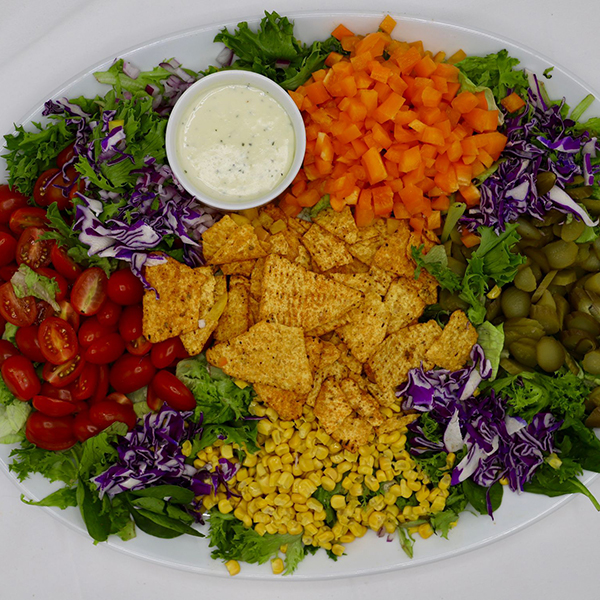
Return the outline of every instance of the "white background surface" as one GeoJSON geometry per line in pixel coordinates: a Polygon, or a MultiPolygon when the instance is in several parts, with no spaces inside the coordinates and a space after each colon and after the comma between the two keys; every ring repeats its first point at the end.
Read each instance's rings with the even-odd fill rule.
{"type": "MultiPolygon", "coordinates": [[[[308,583],[286,578],[276,582],[252,582],[231,578],[204,577],[159,567],[123,555],[101,545],[95,548],[90,540],[64,527],[42,510],[21,504],[17,490],[6,477],[0,477],[0,600],[42,599],[59,600],[198,598],[295,599],[304,598],[352,599],[373,598],[499,599],[596,597],[598,561],[600,553],[600,516],[586,498],[579,497],[540,522],[515,535],[475,552],[434,564],[379,576],[308,583]]],[[[575,73],[592,87],[600,91],[600,54],[596,37],[600,20],[600,4],[595,0],[462,0],[454,4],[446,0],[397,1],[331,0],[326,6],[321,0],[283,1],[230,0],[222,3],[204,0],[0,0],[0,82],[3,94],[0,116],[0,133],[8,132],[27,110],[44,99],[55,87],[99,60],[147,40],[203,24],[254,16],[267,9],[284,13],[301,10],[379,10],[446,21],[486,30],[528,45],[575,73]]],[[[600,479],[590,489],[600,498],[600,479]]]]}

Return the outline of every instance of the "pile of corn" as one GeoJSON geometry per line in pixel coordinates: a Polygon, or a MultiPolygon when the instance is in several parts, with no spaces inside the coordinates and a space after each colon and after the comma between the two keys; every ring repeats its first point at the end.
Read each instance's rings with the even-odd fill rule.
{"type": "MultiPolygon", "coordinates": [[[[231,513],[247,527],[253,527],[258,534],[302,534],[302,543],[330,550],[336,557],[344,554],[346,544],[363,535],[369,530],[391,534],[402,524],[423,519],[444,509],[450,483],[450,473],[444,474],[437,486],[433,486],[426,474],[420,471],[406,449],[406,428],[377,437],[354,453],[347,451],[319,427],[310,407],[305,406],[303,418],[296,421],[282,421],[275,411],[255,401],[250,408],[250,412],[263,418],[258,424],[260,452],[245,457],[234,478],[229,483],[230,489],[241,496],[228,498],[224,489],[203,498],[204,509],[209,510],[216,506],[221,513],[231,513]],[[336,523],[330,528],[325,522],[327,516],[323,505],[313,495],[320,486],[329,492],[339,489],[331,498],[331,508],[336,512],[336,523]],[[400,509],[397,504],[399,498],[410,499],[414,494],[418,504],[400,509]],[[365,502],[364,493],[372,497],[365,502]]],[[[236,464],[235,446],[218,441],[198,453],[194,464],[198,469],[209,463],[215,466],[221,456],[236,464]]],[[[409,533],[428,538],[434,533],[428,522],[408,528],[409,533]]],[[[283,572],[283,560],[275,559],[272,563],[273,573],[283,572]]],[[[233,560],[226,564],[231,574],[239,573],[239,565],[233,560]]],[[[449,453],[446,468],[451,469],[455,456],[449,453]]]]}

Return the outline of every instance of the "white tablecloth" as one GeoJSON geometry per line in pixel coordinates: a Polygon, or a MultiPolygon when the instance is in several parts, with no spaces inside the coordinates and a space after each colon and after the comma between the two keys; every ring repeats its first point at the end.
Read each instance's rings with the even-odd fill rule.
{"type": "MultiPolygon", "coordinates": [[[[30,599],[61,600],[197,598],[296,599],[308,597],[349,600],[363,598],[442,598],[446,600],[529,598],[561,599],[582,594],[586,597],[596,597],[598,558],[600,551],[600,517],[586,498],[578,497],[547,518],[517,534],[478,551],[430,565],[380,576],[315,582],[295,582],[292,577],[273,582],[250,582],[234,578],[204,577],[157,566],[116,553],[64,527],[43,511],[20,503],[18,491],[7,478],[0,475],[0,599],[13,600],[30,599]]],[[[0,118],[0,132],[10,132],[13,123],[60,84],[101,59],[147,40],[203,24],[258,15],[266,8],[285,14],[293,10],[379,10],[452,22],[487,30],[530,46],[572,71],[600,91],[600,53],[597,46],[600,6],[595,0],[463,0],[455,3],[439,0],[372,1],[334,0],[326,4],[318,0],[268,2],[253,0],[231,0],[223,3],[194,0],[0,0],[0,83],[3,97],[0,118]]],[[[590,489],[600,498],[600,479],[590,489]]]]}

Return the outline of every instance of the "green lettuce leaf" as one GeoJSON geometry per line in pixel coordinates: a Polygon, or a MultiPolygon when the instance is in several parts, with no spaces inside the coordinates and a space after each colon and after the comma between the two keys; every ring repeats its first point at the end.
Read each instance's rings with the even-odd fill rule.
{"type": "Polygon", "coordinates": [[[504,344],[504,337],[503,324],[495,326],[487,320],[477,328],[478,336],[478,344],[482,347],[485,356],[490,362],[492,366],[492,374],[490,381],[496,379],[499,367],[501,355],[504,344]]]}
{"type": "Polygon", "coordinates": [[[19,442],[24,439],[24,432],[27,419],[32,410],[29,402],[22,402],[15,399],[10,403],[6,404],[4,403],[0,404],[0,443],[7,444],[19,442]]]}
{"type": "Polygon", "coordinates": [[[444,246],[441,245],[435,246],[424,256],[423,251],[424,245],[422,244],[418,247],[412,247],[411,250],[412,257],[417,265],[415,269],[415,279],[418,279],[421,269],[425,268],[438,282],[443,288],[454,292],[461,288],[461,281],[459,276],[448,267],[448,258],[444,246]]]}
{"type": "Polygon", "coordinates": [[[61,309],[55,299],[56,294],[60,289],[55,279],[46,277],[37,273],[26,264],[21,264],[10,280],[17,298],[23,298],[27,296],[33,296],[41,300],[48,302],[57,312],[61,309]]]}

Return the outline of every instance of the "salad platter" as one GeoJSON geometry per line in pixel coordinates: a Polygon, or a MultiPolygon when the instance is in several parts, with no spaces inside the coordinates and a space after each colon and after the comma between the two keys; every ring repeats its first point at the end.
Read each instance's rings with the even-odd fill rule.
{"type": "MultiPolygon", "coordinates": [[[[387,543],[371,533],[355,541],[346,548],[344,556],[333,565],[326,560],[323,552],[307,557],[293,578],[321,578],[368,574],[413,566],[442,559],[477,548],[517,531],[546,515],[568,500],[569,496],[550,498],[540,495],[506,492],[501,508],[494,512],[493,519],[466,511],[460,517],[460,525],[452,529],[447,539],[437,536],[416,543],[412,559],[404,554],[397,539],[387,543]]],[[[527,49],[490,35],[443,23],[404,18],[399,19],[394,38],[410,41],[421,40],[425,48],[435,54],[442,51],[450,55],[462,49],[467,56],[484,56],[505,49],[532,73],[541,74],[552,68],[552,78],[544,82],[549,98],[564,98],[574,107],[592,91],[567,72],[527,49]]],[[[232,32],[238,23],[229,23],[193,30],[120,53],[120,57],[146,72],[172,55],[187,68],[200,71],[215,63],[223,47],[212,42],[223,26],[232,32]]],[[[225,574],[222,564],[211,559],[208,544],[189,535],[167,541],[139,532],[133,540],[123,541],[113,536],[107,543],[120,551],[165,565],[201,573],[225,574]]],[[[377,31],[383,15],[329,13],[293,16],[295,37],[303,41],[324,40],[342,23],[354,33],[363,34],[377,31]]],[[[99,93],[105,93],[92,73],[107,71],[116,57],[111,57],[50,95],[55,100],[80,96],[91,97],[99,93]]],[[[22,483],[16,483],[28,499],[39,501],[57,488],[37,474],[22,483]]],[[[73,528],[86,532],[77,508],[71,507],[64,510],[49,508],[54,516],[73,528]]],[[[271,577],[265,566],[243,565],[242,576],[253,578],[271,577]]],[[[45,107],[39,106],[22,120],[23,124],[40,121],[45,107]]],[[[8,473],[10,446],[1,446],[2,467],[13,480],[15,475],[8,473]]],[[[584,115],[588,118],[599,114],[593,105],[584,115]]],[[[582,480],[585,485],[594,477],[587,472],[582,480]]],[[[248,22],[253,29],[258,25],[258,20],[248,22]]]]}

